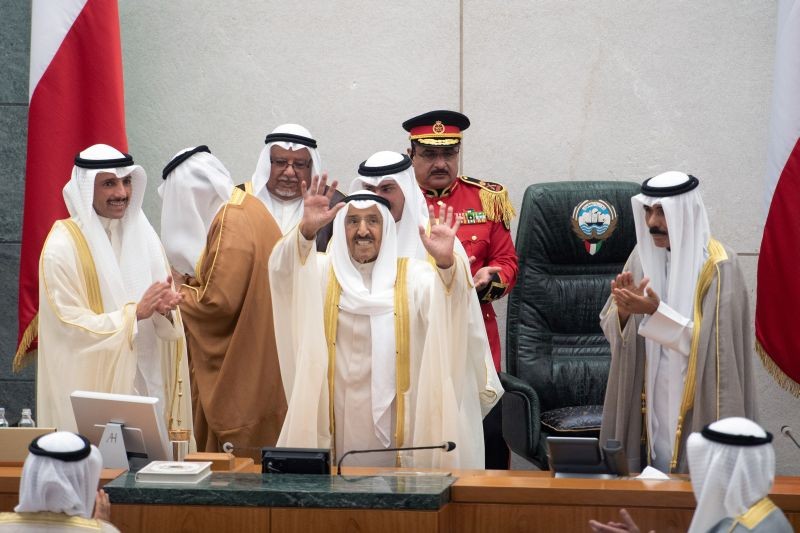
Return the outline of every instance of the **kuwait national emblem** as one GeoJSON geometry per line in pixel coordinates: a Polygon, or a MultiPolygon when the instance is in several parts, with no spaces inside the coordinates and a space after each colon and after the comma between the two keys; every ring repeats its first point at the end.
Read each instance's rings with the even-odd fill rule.
{"type": "Polygon", "coordinates": [[[599,251],[604,241],[612,235],[617,225],[617,216],[615,208],[609,202],[599,200],[585,200],[574,208],[572,216],[572,229],[577,236],[584,241],[584,245],[588,253],[593,255],[599,251]]]}

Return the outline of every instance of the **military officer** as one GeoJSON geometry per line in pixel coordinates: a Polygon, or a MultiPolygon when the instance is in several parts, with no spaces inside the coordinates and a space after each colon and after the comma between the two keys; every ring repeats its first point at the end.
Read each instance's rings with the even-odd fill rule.
{"type": "MultiPolygon", "coordinates": [[[[469,119],[461,113],[445,110],[437,110],[428,112],[405,121],[402,126],[409,134],[410,146],[409,151],[417,181],[429,206],[443,202],[453,207],[462,222],[457,235],[470,259],[473,279],[478,296],[495,367],[499,372],[501,359],[499,334],[492,302],[505,296],[515,285],[518,269],[517,257],[510,233],[510,224],[515,212],[505,188],[500,184],[459,174],[459,154],[463,133],[470,125],[469,119]]],[[[502,438],[499,403],[484,421],[487,455],[486,468],[507,468],[508,450],[502,438]]]]}

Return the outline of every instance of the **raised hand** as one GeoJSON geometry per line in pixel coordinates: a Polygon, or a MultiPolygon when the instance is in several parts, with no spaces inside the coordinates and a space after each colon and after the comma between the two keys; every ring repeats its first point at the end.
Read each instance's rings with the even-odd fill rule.
{"type": "Polygon", "coordinates": [[[301,233],[308,240],[313,239],[319,230],[332,221],[338,212],[345,204],[339,203],[330,208],[331,200],[338,184],[335,179],[326,189],[327,174],[323,172],[322,177],[315,175],[308,186],[302,180],[300,185],[304,203],[303,214],[299,227],[301,233]]]}
{"type": "Polygon", "coordinates": [[[425,248],[428,253],[435,261],[438,267],[442,269],[450,268],[454,262],[453,248],[457,230],[460,226],[460,220],[454,216],[453,207],[448,207],[444,204],[441,204],[437,215],[434,206],[428,206],[430,227],[430,235],[426,235],[425,226],[420,226],[420,237],[425,248]]]}
{"type": "Polygon", "coordinates": [[[95,507],[93,517],[95,519],[110,522],[110,511],[111,504],[108,496],[102,488],[97,491],[95,502],[95,507]]]}

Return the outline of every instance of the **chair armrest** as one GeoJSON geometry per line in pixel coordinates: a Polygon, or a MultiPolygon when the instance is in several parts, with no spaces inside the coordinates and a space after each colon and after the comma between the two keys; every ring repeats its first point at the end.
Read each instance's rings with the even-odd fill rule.
{"type": "Polygon", "coordinates": [[[540,404],[537,393],[530,385],[516,377],[506,373],[499,373],[500,381],[505,391],[502,401],[502,430],[504,439],[512,451],[530,460],[535,457],[540,437],[540,404]]]}

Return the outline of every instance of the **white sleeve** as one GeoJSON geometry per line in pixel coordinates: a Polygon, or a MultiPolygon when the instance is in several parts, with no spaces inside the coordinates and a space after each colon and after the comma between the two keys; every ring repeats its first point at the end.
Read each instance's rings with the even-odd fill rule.
{"type": "Polygon", "coordinates": [[[641,336],[654,341],[665,347],[679,352],[685,356],[689,355],[693,330],[693,322],[679,313],[661,300],[655,313],[644,317],[640,325],[638,332],[641,336]]]}

